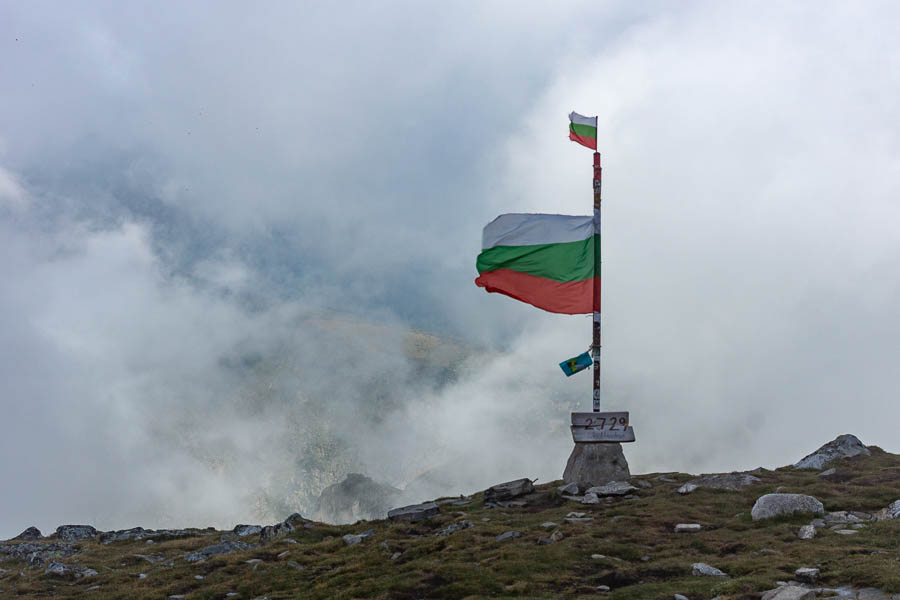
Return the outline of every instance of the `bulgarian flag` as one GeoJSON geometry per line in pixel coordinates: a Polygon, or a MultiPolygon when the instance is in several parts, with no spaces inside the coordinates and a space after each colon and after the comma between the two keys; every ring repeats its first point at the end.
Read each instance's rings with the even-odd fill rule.
{"type": "Polygon", "coordinates": [[[592,217],[545,214],[528,214],[515,213],[500,215],[484,228],[482,246],[476,265],[480,276],[474,282],[488,292],[503,294],[550,312],[566,314],[582,314],[600,311],[600,237],[592,217]]]}
{"type": "Polygon", "coordinates": [[[570,128],[569,139],[596,151],[597,149],[597,131],[598,117],[585,117],[577,113],[573,112],[569,114],[570,122],[570,128]]]}

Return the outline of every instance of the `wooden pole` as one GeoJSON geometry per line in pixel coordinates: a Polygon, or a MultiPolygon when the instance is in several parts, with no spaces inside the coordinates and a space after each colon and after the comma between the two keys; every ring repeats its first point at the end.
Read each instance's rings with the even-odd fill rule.
{"type": "MultiPolygon", "coordinates": [[[[592,333],[593,383],[593,412],[600,412],[600,386],[601,380],[600,361],[601,339],[600,286],[601,265],[598,259],[594,268],[594,307],[592,333]]],[[[601,156],[599,152],[593,152],[593,216],[595,239],[595,244],[600,244],[601,214],[601,183],[602,177],[601,156]]]]}

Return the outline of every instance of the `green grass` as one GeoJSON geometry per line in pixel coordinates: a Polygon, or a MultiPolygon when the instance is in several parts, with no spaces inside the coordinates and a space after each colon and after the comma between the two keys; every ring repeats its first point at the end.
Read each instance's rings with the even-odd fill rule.
{"type": "Polygon", "coordinates": [[[78,597],[156,599],[183,593],[190,599],[223,599],[228,592],[238,592],[241,598],[381,598],[385,599],[540,598],[598,598],[597,585],[613,588],[604,597],[613,600],[671,599],[676,592],[695,600],[717,597],[749,599],[791,577],[800,566],[820,566],[822,586],[877,587],[889,593],[900,593],[900,521],[870,523],[856,535],[842,536],[822,528],[813,540],[798,540],[796,532],[811,516],[753,522],[749,511],[758,496],[778,489],[819,497],[829,511],[848,510],[877,511],[900,497],[900,457],[874,448],[872,457],[857,457],[837,463],[837,474],[823,479],[815,472],[786,468],[760,473],[762,482],[733,493],[702,488],[684,497],[675,492],[688,475],[669,474],[677,483],[656,482],[655,474],[638,477],[654,484],[631,499],[618,499],[596,505],[580,505],[558,497],[554,484],[543,485],[525,508],[488,510],[478,494],[467,507],[442,506],[442,514],[426,523],[392,525],[383,520],[344,526],[319,525],[294,533],[295,545],[279,540],[251,550],[217,557],[200,564],[185,563],[181,556],[219,541],[220,532],[199,532],[196,537],[158,542],[82,543],[81,552],[63,562],[91,567],[99,572],[98,576],[69,581],[28,569],[23,562],[0,562],[1,597],[78,597]],[[707,562],[731,575],[727,580],[691,576],[692,563],[707,562]],[[557,522],[565,538],[555,544],[537,545],[537,540],[550,534],[539,525],[547,520],[557,522]],[[433,534],[460,519],[471,519],[475,526],[442,538],[433,534]],[[346,546],[340,536],[375,528],[375,536],[356,546],[346,546]],[[704,530],[691,534],[674,534],[674,525],[685,522],[702,523],[704,530]],[[564,523],[569,511],[585,512],[595,520],[589,523],[564,523]],[[513,529],[523,532],[520,538],[498,544],[495,536],[513,529]],[[164,555],[165,561],[154,566],[134,554],[164,555]],[[262,563],[246,564],[250,558],[263,559],[262,563]],[[403,552],[397,560],[389,559],[394,552],[403,552]],[[287,564],[289,560],[303,567],[299,570],[287,564]],[[100,585],[99,590],[87,593],[88,587],[100,585]]]}

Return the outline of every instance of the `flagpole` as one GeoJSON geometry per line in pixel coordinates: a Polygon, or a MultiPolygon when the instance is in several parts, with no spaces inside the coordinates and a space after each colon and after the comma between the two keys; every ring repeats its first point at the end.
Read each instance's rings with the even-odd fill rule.
{"type": "MultiPolygon", "coordinates": [[[[593,412],[600,412],[600,391],[601,375],[600,366],[601,332],[600,294],[601,290],[601,264],[599,258],[594,265],[594,307],[592,329],[593,386],[593,412]]],[[[593,218],[595,239],[594,244],[601,244],[600,230],[601,226],[601,182],[602,178],[601,155],[596,150],[593,155],[593,218]]],[[[595,248],[595,256],[600,253],[595,248]]]]}

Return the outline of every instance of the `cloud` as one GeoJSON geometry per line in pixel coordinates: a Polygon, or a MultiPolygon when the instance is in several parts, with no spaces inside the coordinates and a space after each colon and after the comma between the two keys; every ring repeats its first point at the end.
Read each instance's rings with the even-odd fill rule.
{"type": "Polygon", "coordinates": [[[563,379],[556,364],[589,344],[589,318],[550,315],[475,288],[473,267],[482,225],[505,210],[582,214],[590,209],[590,153],[566,140],[566,113],[598,114],[604,165],[604,407],[630,410],[639,441],[625,449],[634,470],[711,470],[785,464],[846,430],[891,450],[898,294],[898,74],[892,63],[898,12],[892,5],[756,7],[701,3],[618,6],[572,3],[557,9],[525,3],[512,12],[499,5],[354,4],[337,15],[328,7],[277,5],[248,15],[239,4],[192,5],[172,12],[99,4],[76,9],[36,5],[0,8],[0,111],[0,266],[6,276],[0,290],[4,419],[16,426],[0,439],[8,460],[0,474],[20,490],[0,522],[0,533],[87,520],[101,526],[226,525],[310,505],[318,491],[346,472],[359,469],[395,485],[411,485],[421,473],[438,473],[445,487],[419,482],[421,493],[465,493],[504,477],[558,478],[569,450],[568,411],[589,407],[588,375],[563,379]],[[431,365],[410,358],[410,328],[440,334],[447,356],[431,365]]]}

